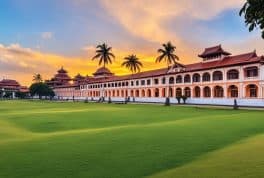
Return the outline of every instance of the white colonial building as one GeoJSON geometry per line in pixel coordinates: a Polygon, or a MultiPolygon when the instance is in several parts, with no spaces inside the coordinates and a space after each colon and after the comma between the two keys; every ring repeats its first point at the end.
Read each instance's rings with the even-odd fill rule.
{"type": "Polygon", "coordinates": [[[237,55],[232,55],[222,49],[221,45],[210,48],[206,48],[203,53],[197,56],[202,58],[201,62],[186,65],[180,64],[166,68],[142,72],[132,75],[117,76],[112,73],[106,68],[102,67],[95,72],[93,77],[83,77],[79,74],[73,79],[74,83],[70,85],[69,81],[71,80],[67,75],[67,71],[60,69],[53,79],[47,82],[53,87],[57,97],[63,99],[79,99],[98,100],[103,97],[106,101],[111,98],[112,101],[123,101],[128,98],[132,101],[139,102],[160,102],[164,103],[166,97],[170,98],[171,103],[177,103],[176,96],[188,96],[187,103],[194,104],[232,105],[235,98],[240,106],[264,106],[264,56],[257,56],[255,51],[248,53],[237,55]]]}

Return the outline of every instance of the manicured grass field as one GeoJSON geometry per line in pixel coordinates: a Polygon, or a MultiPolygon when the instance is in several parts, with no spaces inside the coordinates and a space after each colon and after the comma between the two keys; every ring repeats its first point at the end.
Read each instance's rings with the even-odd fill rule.
{"type": "Polygon", "coordinates": [[[155,105],[132,105],[73,103],[62,103],[23,101],[0,101],[0,177],[50,178],[71,177],[108,178],[129,177],[177,177],[181,178],[196,177],[207,178],[218,177],[264,177],[264,111],[256,111],[219,109],[179,106],[166,107],[155,105]]]}

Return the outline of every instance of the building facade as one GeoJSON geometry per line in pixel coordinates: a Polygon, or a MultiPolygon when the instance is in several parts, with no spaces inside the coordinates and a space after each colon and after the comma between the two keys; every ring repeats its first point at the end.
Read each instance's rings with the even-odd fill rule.
{"type": "Polygon", "coordinates": [[[2,99],[3,97],[10,98],[14,98],[16,97],[16,93],[20,92],[21,93],[29,93],[29,91],[27,87],[25,86],[21,86],[16,80],[8,79],[4,79],[0,81],[0,94],[2,99]]]}
{"type": "MultiPolygon", "coordinates": [[[[148,71],[130,75],[117,76],[111,73],[109,69],[102,67],[95,72],[92,77],[87,76],[85,77],[78,75],[74,78],[72,83],[68,81],[61,84],[52,85],[58,98],[67,99],[89,99],[97,100],[103,96],[107,101],[110,97],[112,101],[124,101],[126,97],[137,102],[165,102],[165,98],[169,96],[171,103],[177,103],[176,97],[183,96],[188,96],[187,103],[194,104],[234,105],[234,99],[236,99],[239,105],[248,106],[264,106],[264,57],[257,55],[255,51],[248,53],[238,55],[234,55],[222,49],[221,45],[213,47],[206,48],[202,54],[198,55],[201,59],[201,62],[185,65],[178,63],[171,67],[148,71]]],[[[54,80],[57,80],[56,75],[54,80]]]]}

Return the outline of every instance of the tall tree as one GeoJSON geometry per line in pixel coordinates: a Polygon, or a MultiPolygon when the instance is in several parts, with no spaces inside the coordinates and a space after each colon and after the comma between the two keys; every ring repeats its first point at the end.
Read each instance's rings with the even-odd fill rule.
{"type": "Polygon", "coordinates": [[[174,65],[178,63],[176,61],[180,60],[178,59],[180,58],[176,55],[174,53],[176,49],[176,47],[170,42],[165,43],[167,44],[162,44],[163,48],[158,49],[158,53],[160,54],[156,59],[156,63],[159,63],[163,61],[166,62],[168,67],[171,65],[174,65]]]}
{"type": "MultiPolygon", "coordinates": [[[[162,44],[163,48],[158,49],[158,53],[160,54],[156,59],[156,63],[161,63],[159,62],[165,61],[167,64],[168,68],[168,70],[170,65],[177,65],[177,61],[179,60],[179,57],[175,54],[176,46],[172,45],[172,43],[170,42],[166,42],[168,43],[162,44]]],[[[168,96],[169,88],[167,88],[165,94],[166,95],[165,106],[169,106],[170,104],[170,100],[168,96]]]]}
{"type": "Polygon", "coordinates": [[[143,64],[139,61],[139,59],[136,55],[132,54],[133,55],[130,55],[124,58],[124,62],[120,65],[123,67],[125,67],[131,71],[132,73],[133,74],[137,72],[140,72],[141,68],[142,66],[143,68],[143,64]]]}
{"type": "Polygon", "coordinates": [[[41,74],[37,73],[33,76],[33,80],[35,83],[39,83],[43,81],[41,74]]]}
{"type": "Polygon", "coordinates": [[[96,53],[96,54],[92,59],[92,60],[99,59],[99,65],[103,64],[104,68],[108,63],[112,64],[112,59],[116,58],[115,57],[113,53],[111,53],[112,47],[109,47],[104,43],[99,45],[95,48],[97,48],[96,53]]]}
{"type": "Polygon", "coordinates": [[[244,5],[241,9],[239,13],[240,17],[241,16],[243,15],[245,19],[245,23],[248,28],[250,32],[259,27],[262,33],[262,37],[264,40],[264,0],[247,0],[244,5]]]}
{"type": "Polygon", "coordinates": [[[37,96],[35,95],[39,96],[39,99],[42,99],[43,95],[44,96],[54,97],[55,93],[54,92],[46,83],[40,82],[38,83],[33,83],[29,88],[29,89],[31,96],[37,96]]]}

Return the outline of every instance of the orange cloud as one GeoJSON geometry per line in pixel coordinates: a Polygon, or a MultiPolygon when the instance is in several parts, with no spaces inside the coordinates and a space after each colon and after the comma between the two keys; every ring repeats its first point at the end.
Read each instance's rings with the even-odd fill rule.
{"type": "MultiPolygon", "coordinates": [[[[97,61],[90,60],[93,54],[92,47],[89,48],[90,54],[86,57],[68,57],[55,54],[45,53],[20,46],[19,44],[13,44],[6,46],[0,44],[0,75],[9,78],[17,79],[19,81],[23,84],[29,85],[32,81],[32,76],[36,73],[42,74],[45,79],[51,78],[62,65],[69,73],[72,77],[78,73],[84,75],[88,74],[91,75],[98,67],[97,61]]],[[[123,58],[130,53],[125,51],[115,49],[112,51],[116,54],[116,58],[113,63],[109,68],[118,75],[130,73],[127,69],[120,67],[123,58]]],[[[147,70],[160,67],[161,66],[154,63],[154,56],[142,54],[137,54],[144,64],[144,69],[142,70],[147,70]]]]}

